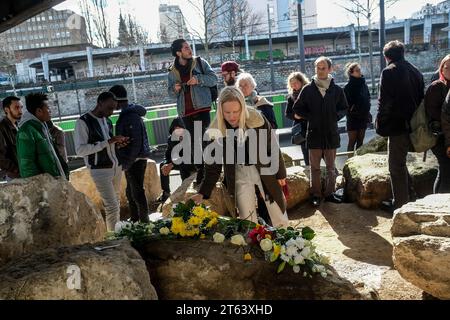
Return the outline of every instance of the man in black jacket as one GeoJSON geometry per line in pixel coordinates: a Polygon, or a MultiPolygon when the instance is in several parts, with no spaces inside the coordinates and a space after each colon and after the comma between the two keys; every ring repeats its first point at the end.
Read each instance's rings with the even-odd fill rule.
{"type": "Polygon", "coordinates": [[[129,138],[129,144],[124,147],[117,150],[117,155],[122,168],[125,172],[125,176],[127,181],[126,193],[131,215],[131,221],[145,223],[149,222],[148,213],[148,204],[145,193],[144,185],[144,181],[147,164],[147,160],[150,156],[150,148],[148,140],[146,128],[142,117],[146,115],[146,109],[142,106],[128,103],[127,92],[124,86],[120,85],[115,85],[109,91],[115,95],[118,106],[121,111],[116,126],[116,134],[129,138]]]}
{"type": "Polygon", "coordinates": [[[177,165],[173,163],[172,155],[172,151],[175,146],[181,142],[185,128],[183,121],[181,117],[176,117],[172,122],[169,129],[169,134],[167,142],[167,148],[165,154],[164,160],[160,164],[160,181],[163,192],[156,202],[164,203],[169,197],[171,192],[170,189],[170,182],[169,175],[172,170],[179,170],[181,176],[182,182],[191,175],[195,173],[196,169],[195,165],[182,163],[177,165]]]}
{"type": "Polygon", "coordinates": [[[376,130],[378,134],[385,137],[389,137],[388,148],[388,157],[389,169],[393,194],[393,203],[387,208],[390,212],[409,202],[409,194],[410,186],[409,175],[406,163],[407,152],[412,148],[409,136],[410,132],[410,121],[414,112],[421,102],[424,97],[424,82],[423,77],[417,68],[404,59],[404,44],[399,41],[391,41],[385,45],[383,52],[388,66],[381,72],[378,111],[376,122],[376,130]]]}
{"type": "Polygon", "coordinates": [[[327,170],[327,184],[323,195],[326,201],[337,203],[342,201],[334,195],[336,178],[335,169],[336,149],[340,147],[340,137],[338,131],[338,121],[345,116],[348,108],[347,101],[343,89],[336,85],[330,73],[332,70],[332,63],[330,59],[326,57],[319,57],[315,62],[315,68],[316,74],[312,79],[311,83],[305,86],[302,90],[294,105],[293,110],[300,118],[308,120],[308,126],[306,138],[309,151],[311,170],[311,203],[315,206],[319,206],[322,197],[320,161],[324,157],[327,170]]]}

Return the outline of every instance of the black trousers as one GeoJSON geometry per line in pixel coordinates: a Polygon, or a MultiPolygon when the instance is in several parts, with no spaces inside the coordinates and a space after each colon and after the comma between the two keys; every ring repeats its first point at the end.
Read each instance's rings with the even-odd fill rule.
{"type": "MultiPolygon", "coordinates": [[[[174,165],[174,166],[172,170],[179,170],[180,172],[181,177],[182,181],[183,181],[196,171],[196,169],[194,165],[188,165],[182,164],[180,165],[174,165]]],[[[161,187],[164,193],[168,193],[169,194],[171,193],[170,188],[170,176],[164,176],[161,171],[162,167],[166,164],[162,162],[161,164],[160,162],[160,179],[161,187]]]]}
{"type": "Polygon", "coordinates": [[[138,160],[127,170],[125,171],[126,181],[127,181],[126,194],[131,214],[131,221],[136,222],[141,221],[139,222],[147,223],[149,222],[148,213],[148,205],[145,193],[144,186],[144,180],[147,163],[147,160],[138,160]]]}
{"type": "Polygon", "coordinates": [[[439,166],[437,178],[436,177],[433,193],[450,193],[450,158],[447,156],[444,136],[440,136],[438,140],[436,145],[432,149],[433,154],[435,155],[438,161],[439,166]]]}
{"type": "Polygon", "coordinates": [[[194,164],[194,152],[195,148],[202,151],[202,158],[201,163],[195,165],[197,172],[197,176],[196,180],[199,184],[202,181],[204,173],[203,174],[204,169],[203,154],[203,150],[206,146],[206,144],[203,140],[203,135],[210,124],[210,112],[202,112],[191,116],[183,117],[183,121],[186,129],[190,134],[191,138],[191,163],[194,164]],[[201,139],[196,141],[194,138],[194,123],[199,120],[201,123],[201,139]]]}

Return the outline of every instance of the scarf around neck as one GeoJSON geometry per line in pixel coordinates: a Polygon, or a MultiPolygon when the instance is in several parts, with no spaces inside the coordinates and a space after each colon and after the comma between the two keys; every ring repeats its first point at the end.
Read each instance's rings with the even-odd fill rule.
{"type": "Polygon", "coordinates": [[[318,88],[320,93],[321,93],[322,97],[324,97],[331,83],[332,78],[333,79],[331,75],[329,74],[327,79],[325,80],[319,79],[316,74],[315,76],[314,74],[313,79],[315,83],[318,88]]]}

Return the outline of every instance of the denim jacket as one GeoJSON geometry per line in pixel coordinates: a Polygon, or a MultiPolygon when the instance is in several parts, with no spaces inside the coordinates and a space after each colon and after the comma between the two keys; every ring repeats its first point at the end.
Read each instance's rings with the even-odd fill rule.
{"type": "MultiPolygon", "coordinates": [[[[206,60],[201,58],[204,74],[202,73],[199,64],[198,66],[196,57],[193,57],[192,65],[191,69],[190,76],[195,76],[198,80],[200,84],[193,86],[188,86],[191,91],[191,95],[194,109],[198,110],[199,109],[210,108],[212,103],[210,88],[216,85],[218,81],[218,78],[206,60]]],[[[174,90],[174,87],[177,82],[181,84],[181,77],[179,71],[175,68],[175,62],[169,67],[168,82],[168,95],[177,99],[177,111],[180,116],[185,116],[184,95],[183,87],[177,94],[174,90]]]]}

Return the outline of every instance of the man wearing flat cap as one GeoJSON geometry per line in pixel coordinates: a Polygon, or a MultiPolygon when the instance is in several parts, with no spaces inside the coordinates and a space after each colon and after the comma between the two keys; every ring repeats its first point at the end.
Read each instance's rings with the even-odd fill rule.
{"type": "Polygon", "coordinates": [[[234,86],[236,81],[236,79],[238,72],[242,72],[241,71],[238,64],[234,61],[225,61],[221,66],[221,70],[222,76],[224,80],[224,84],[227,86],[234,86]]]}

